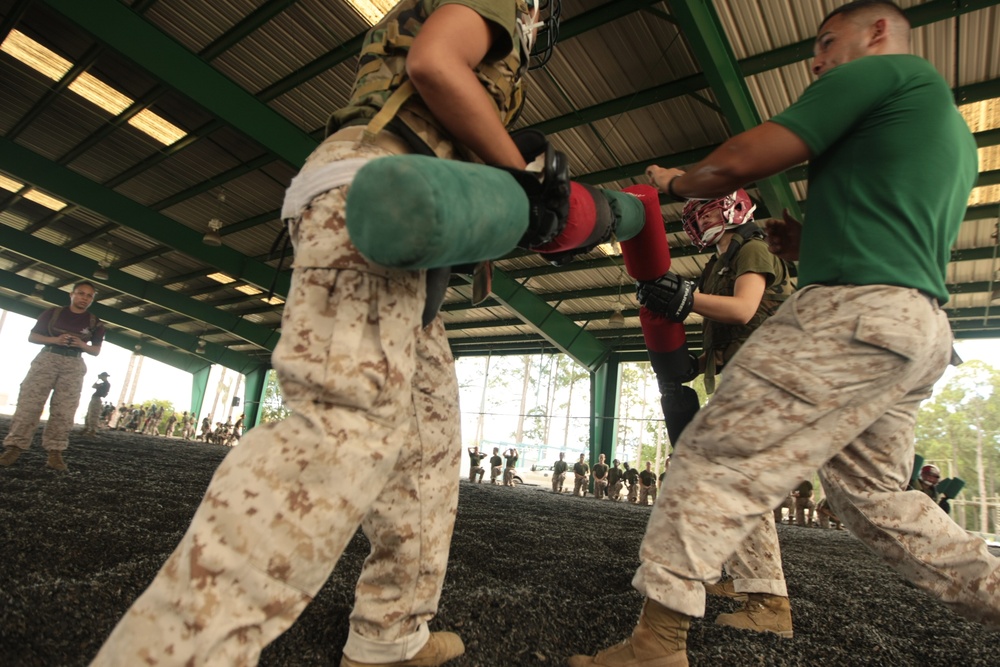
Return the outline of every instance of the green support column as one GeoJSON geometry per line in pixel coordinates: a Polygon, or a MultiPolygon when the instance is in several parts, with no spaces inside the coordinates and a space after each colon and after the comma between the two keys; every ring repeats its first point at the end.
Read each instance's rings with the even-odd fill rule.
{"type": "Polygon", "coordinates": [[[615,457],[617,434],[617,424],[621,377],[619,355],[613,352],[604,364],[591,373],[591,423],[590,456],[591,464],[596,463],[600,453],[604,453],[609,464],[615,457]]]}
{"type": "Polygon", "coordinates": [[[197,428],[201,411],[207,391],[209,376],[212,366],[208,366],[192,374],[192,389],[191,412],[195,417],[195,425],[197,428]]]}
{"type": "Polygon", "coordinates": [[[262,404],[266,390],[270,366],[263,365],[254,370],[245,374],[244,395],[244,431],[251,429],[259,423],[262,404]]]}

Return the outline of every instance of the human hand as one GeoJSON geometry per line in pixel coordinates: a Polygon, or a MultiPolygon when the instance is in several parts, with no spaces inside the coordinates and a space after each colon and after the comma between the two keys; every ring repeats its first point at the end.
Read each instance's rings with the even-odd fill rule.
{"type": "Polygon", "coordinates": [[[792,261],[798,260],[801,240],[802,223],[790,215],[788,210],[784,208],[782,220],[770,219],[765,222],[766,241],[771,252],[780,258],[792,261]]]}
{"type": "Polygon", "coordinates": [[[671,272],[668,272],[654,281],[637,281],[637,301],[649,310],[676,322],[683,322],[692,309],[694,300],[695,282],[682,278],[671,272]]]}
{"type": "Polygon", "coordinates": [[[679,169],[673,168],[663,168],[656,165],[651,165],[645,169],[646,175],[654,186],[661,192],[668,193],[669,185],[670,181],[674,178],[683,175],[685,172],[679,169]]]}

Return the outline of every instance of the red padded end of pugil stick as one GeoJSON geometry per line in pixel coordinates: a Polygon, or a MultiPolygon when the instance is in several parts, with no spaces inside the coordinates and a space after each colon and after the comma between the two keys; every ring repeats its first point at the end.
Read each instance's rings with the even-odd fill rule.
{"type": "Polygon", "coordinates": [[[667,319],[663,316],[653,312],[644,307],[640,307],[639,315],[645,343],[648,350],[656,352],[672,352],[686,344],[686,335],[683,323],[675,322],[667,319]]]}
{"type": "Polygon", "coordinates": [[[584,244],[592,232],[596,221],[596,205],[590,192],[584,186],[572,180],[570,184],[569,211],[565,227],[556,238],[544,245],[532,248],[533,251],[550,253],[574,249],[584,244]]]}
{"type": "Polygon", "coordinates": [[[663,221],[662,211],[660,207],[658,190],[650,185],[634,185],[622,190],[639,198],[643,205],[645,213],[645,223],[638,235],[620,244],[626,269],[630,276],[637,280],[654,280],[667,272],[671,264],[669,245],[663,221]]]}

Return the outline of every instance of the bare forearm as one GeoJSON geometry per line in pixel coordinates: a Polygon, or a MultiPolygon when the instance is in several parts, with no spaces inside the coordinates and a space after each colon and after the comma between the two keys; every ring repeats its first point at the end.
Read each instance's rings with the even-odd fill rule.
{"type": "Polygon", "coordinates": [[[796,135],[784,127],[771,122],[767,122],[729,139],[685,173],[673,181],[673,192],[681,197],[696,198],[713,198],[722,196],[751,182],[772,176],[809,159],[810,155],[807,145],[796,135]]]}
{"type": "Polygon", "coordinates": [[[428,76],[419,83],[414,82],[425,103],[434,115],[451,135],[461,144],[469,148],[486,163],[520,169],[525,168],[525,162],[504,127],[492,101],[473,72],[467,69],[446,75],[440,72],[437,76],[428,76]]]}
{"type": "Polygon", "coordinates": [[[708,319],[725,324],[746,324],[753,316],[757,309],[755,305],[745,303],[732,297],[695,293],[693,311],[708,319]]]}

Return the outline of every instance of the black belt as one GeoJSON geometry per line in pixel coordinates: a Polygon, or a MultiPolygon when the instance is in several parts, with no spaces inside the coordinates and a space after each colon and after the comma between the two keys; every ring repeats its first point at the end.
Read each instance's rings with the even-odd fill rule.
{"type": "Polygon", "coordinates": [[[44,347],[43,349],[48,352],[62,356],[69,357],[79,357],[82,355],[82,351],[77,349],[49,345],[44,347]]]}

